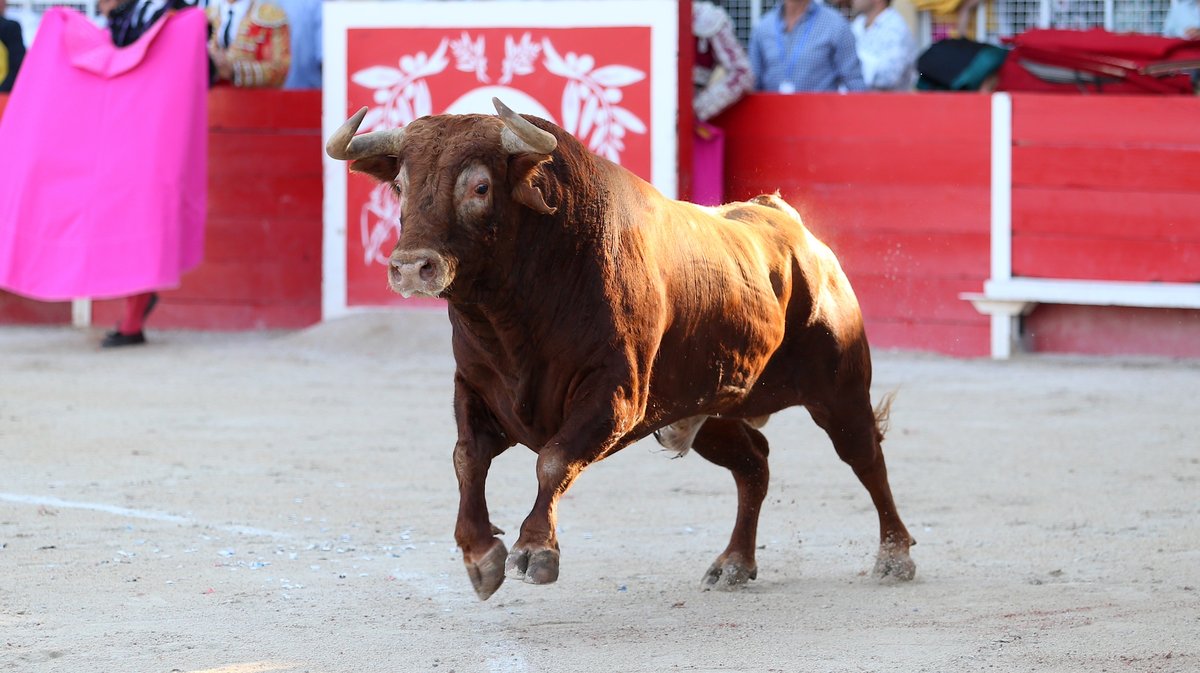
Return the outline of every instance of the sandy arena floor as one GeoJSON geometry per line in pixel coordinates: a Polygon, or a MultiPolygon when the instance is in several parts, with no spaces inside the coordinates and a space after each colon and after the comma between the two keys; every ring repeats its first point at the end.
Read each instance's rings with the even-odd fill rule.
{"type": "MultiPolygon", "coordinates": [[[[897,504],[916,538],[917,581],[882,584],[868,577],[878,529],[869,498],[802,409],[778,414],[764,430],[772,443],[773,482],[760,528],[759,579],[741,593],[700,592],[700,577],[727,540],[734,514],[734,487],[728,473],[693,455],[673,461],[651,441],[636,444],[584,474],[561,506],[562,575],[558,584],[542,587],[507,582],[488,603],[476,600],[452,539],[457,497],[450,457],[455,435],[450,406],[452,363],[444,312],[356,316],[292,334],[152,332],[147,348],[100,353],[96,335],[67,328],[0,328],[0,670],[84,673],[446,672],[879,671],[895,672],[1200,671],[1200,362],[1034,357],[1003,363],[877,352],[876,391],[899,390],[886,449],[897,504]]],[[[533,453],[517,447],[497,460],[490,481],[489,504],[509,546],[534,497],[533,453]]]]}

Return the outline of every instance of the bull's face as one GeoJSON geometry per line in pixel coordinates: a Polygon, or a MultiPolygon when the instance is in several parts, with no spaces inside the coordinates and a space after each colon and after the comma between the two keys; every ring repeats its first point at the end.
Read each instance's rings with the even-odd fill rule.
{"type": "Polygon", "coordinates": [[[451,297],[462,269],[488,260],[488,246],[495,243],[498,229],[526,208],[549,215],[553,211],[534,182],[540,165],[548,161],[558,142],[553,134],[538,128],[493,98],[500,116],[454,115],[421,118],[400,129],[353,136],[366,112],[365,108],[348,120],[329,140],[325,151],[335,159],[353,159],[352,170],[368,174],[392,186],[401,202],[402,232],[390,257],[388,278],[390,289],[404,296],[451,297]]]}

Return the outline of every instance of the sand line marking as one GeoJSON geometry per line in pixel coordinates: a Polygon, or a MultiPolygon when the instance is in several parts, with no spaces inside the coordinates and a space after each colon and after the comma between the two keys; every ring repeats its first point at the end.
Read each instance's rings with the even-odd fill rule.
{"type": "Polygon", "coordinates": [[[64,500],[56,497],[6,493],[0,493],[0,501],[29,505],[93,511],[117,516],[208,528],[241,535],[268,537],[280,539],[292,539],[294,535],[249,526],[237,525],[223,525],[208,523],[193,518],[156,511],[129,508],[106,504],[64,500]]]}

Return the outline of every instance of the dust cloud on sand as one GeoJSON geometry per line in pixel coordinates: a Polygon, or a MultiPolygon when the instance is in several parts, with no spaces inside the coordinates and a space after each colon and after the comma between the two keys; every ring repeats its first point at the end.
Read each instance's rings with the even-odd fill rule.
{"type": "MultiPolygon", "coordinates": [[[[453,364],[444,312],[416,310],[347,318],[295,333],[151,333],[148,347],[100,353],[96,335],[67,328],[0,328],[0,671],[265,673],[661,671],[1197,671],[1200,659],[1200,362],[1031,357],[1006,363],[884,352],[876,353],[876,396],[898,390],[886,449],[895,497],[915,537],[916,581],[882,584],[869,577],[878,526],[867,495],[802,409],[777,414],[764,429],[772,445],[772,484],[760,525],[759,578],[741,593],[700,592],[700,578],[727,541],[735,507],[733,479],[695,454],[674,461],[651,440],[640,442],[585,472],[560,509],[563,573],[555,586],[506,583],[488,603],[476,600],[451,537],[458,500],[450,455],[456,437],[450,405],[453,364]]],[[[489,481],[489,505],[510,546],[534,496],[533,454],[519,446],[497,459],[489,481]]]]}

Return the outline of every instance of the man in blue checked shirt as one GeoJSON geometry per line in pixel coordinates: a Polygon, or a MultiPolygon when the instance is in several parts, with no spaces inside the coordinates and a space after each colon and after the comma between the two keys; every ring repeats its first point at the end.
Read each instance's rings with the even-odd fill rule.
{"type": "Polygon", "coordinates": [[[785,0],[765,14],[751,35],[749,55],[759,91],[785,93],[833,91],[866,91],[861,67],[855,48],[855,40],[847,21],[840,13],[816,0],[785,0]]]}

